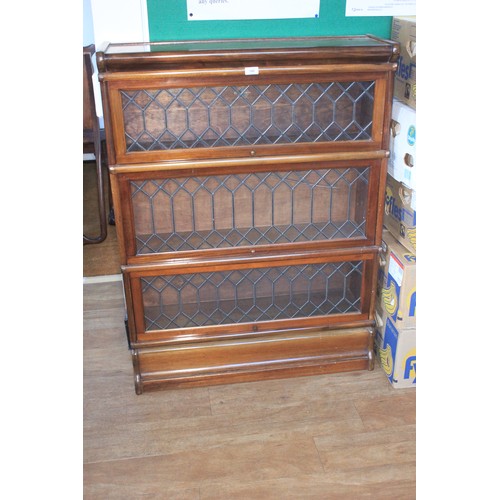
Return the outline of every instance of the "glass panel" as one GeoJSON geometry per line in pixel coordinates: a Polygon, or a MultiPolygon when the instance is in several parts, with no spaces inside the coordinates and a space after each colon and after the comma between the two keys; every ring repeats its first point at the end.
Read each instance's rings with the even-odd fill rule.
{"type": "Polygon", "coordinates": [[[365,167],[233,174],[228,175],[150,180],[131,182],[132,202],[136,232],[137,253],[142,254],[238,246],[315,241],[365,236],[366,210],[370,167],[365,167]]]}
{"type": "Polygon", "coordinates": [[[205,51],[210,50],[239,50],[272,49],[281,48],[288,49],[310,47],[361,47],[366,48],[374,46],[384,46],[383,42],[363,36],[355,37],[310,37],[259,39],[219,40],[188,41],[136,43],[110,43],[106,49],[105,54],[126,54],[156,52],[174,53],[179,52],[182,58],[182,51],[200,52],[194,55],[200,58],[206,58],[205,51]]]}
{"type": "Polygon", "coordinates": [[[167,329],[308,317],[355,312],[360,312],[360,302],[363,261],[315,264],[239,270],[141,278],[143,297],[146,331],[167,329]]]}
{"type": "Polygon", "coordinates": [[[121,91],[127,152],[229,146],[369,140],[371,136],[375,83],[371,81],[325,83],[289,84],[154,89],[150,90],[121,91]]]}

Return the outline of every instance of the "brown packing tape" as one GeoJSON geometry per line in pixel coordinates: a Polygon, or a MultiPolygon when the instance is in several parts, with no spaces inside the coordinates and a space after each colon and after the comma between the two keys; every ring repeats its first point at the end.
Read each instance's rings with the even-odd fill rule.
{"type": "Polygon", "coordinates": [[[408,54],[411,58],[416,57],[416,41],[410,40],[408,40],[405,47],[408,54]]]}
{"type": "Polygon", "coordinates": [[[399,196],[404,205],[409,205],[411,202],[411,190],[402,185],[401,184],[399,191],[399,196]]]}
{"type": "Polygon", "coordinates": [[[400,123],[393,119],[391,119],[390,125],[391,135],[394,137],[396,137],[400,132],[401,127],[400,123]]]}
{"type": "Polygon", "coordinates": [[[414,162],[412,154],[406,153],[404,157],[404,161],[405,165],[406,165],[411,168],[412,167],[414,166],[414,162]]]}

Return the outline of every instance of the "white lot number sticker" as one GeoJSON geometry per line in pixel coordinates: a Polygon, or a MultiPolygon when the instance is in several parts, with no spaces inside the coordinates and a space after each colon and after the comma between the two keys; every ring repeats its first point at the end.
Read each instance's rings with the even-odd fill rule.
{"type": "Polygon", "coordinates": [[[400,287],[402,283],[403,278],[404,268],[400,261],[391,253],[389,261],[388,273],[389,273],[400,287]]]}

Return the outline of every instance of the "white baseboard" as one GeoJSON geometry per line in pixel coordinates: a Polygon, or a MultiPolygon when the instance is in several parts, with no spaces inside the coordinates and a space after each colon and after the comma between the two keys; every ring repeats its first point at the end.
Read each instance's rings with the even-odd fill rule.
{"type": "Polygon", "coordinates": [[[100,283],[113,282],[122,281],[122,275],[120,274],[117,274],[113,275],[105,275],[101,276],[85,277],[83,279],[83,284],[93,284],[100,283]]]}

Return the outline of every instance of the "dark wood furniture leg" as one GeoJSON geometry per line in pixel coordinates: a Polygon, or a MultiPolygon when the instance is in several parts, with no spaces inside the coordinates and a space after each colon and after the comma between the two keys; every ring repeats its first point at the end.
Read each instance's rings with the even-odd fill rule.
{"type": "Polygon", "coordinates": [[[94,153],[95,157],[97,178],[98,208],[99,213],[100,231],[98,236],[94,237],[83,235],[83,244],[93,244],[100,243],[106,239],[107,235],[107,229],[104,186],[104,172],[102,159],[101,136],[101,132],[95,108],[95,101],[92,83],[93,68],[91,58],[95,50],[95,45],[90,45],[83,48],[83,152],[94,153]]]}

